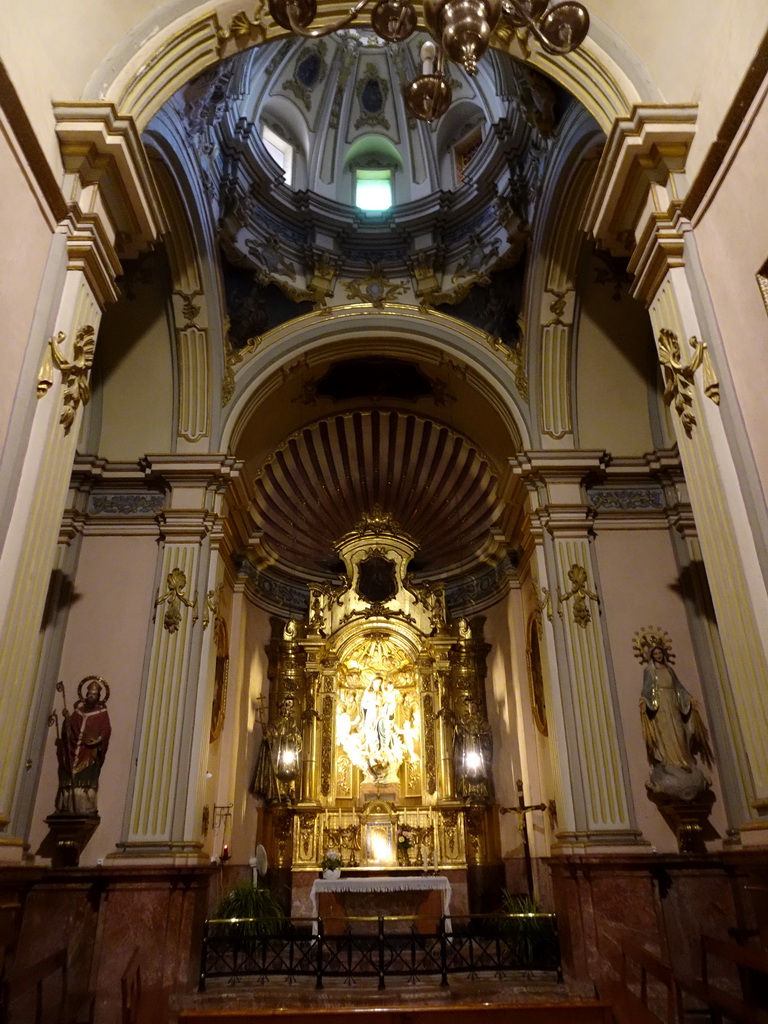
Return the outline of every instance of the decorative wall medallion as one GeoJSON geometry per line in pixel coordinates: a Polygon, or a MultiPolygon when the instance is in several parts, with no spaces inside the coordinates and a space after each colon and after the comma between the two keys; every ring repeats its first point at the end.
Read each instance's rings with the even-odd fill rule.
{"type": "MultiPolygon", "coordinates": [[[[563,596],[558,589],[558,602],[559,606],[573,598],[573,618],[575,623],[582,628],[586,629],[591,620],[591,614],[587,602],[587,598],[597,602],[599,601],[598,595],[587,588],[587,572],[585,568],[577,564],[573,564],[567,575],[572,585],[570,590],[563,596]]],[[[562,607],[558,609],[562,617],[562,607]]]]}
{"type": "Polygon", "coordinates": [[[363,74],[358,80],[357,89],[357,97],[361,112],[356,121],[354,127],[358,129],[364,126],[371,127],[379,126],[388,131],[390,127],[390,123],[383,113],[389,92],[389,84],[383,77],[378,74],[376,67],[373,63],[368,63],[363,74]]]}
{"type": "Polygon", "coordinates": [[[532,711],[535,724],[544,737],[548,735],[548,730],[542,666],[539,633],[539,626],[535,614],[529,618],[528,628],[527,659],[532,711]]]}
{"type": "Polygon", "coordinates": [[[214,679],[214,689],[212,705],[209,741],[212,743],[218,739],[222,731],[226,710],[229,656],[228,651],[228,632],[225,620],[216,615],[214,622],[214,637],[216,648],[216,655],[214,679]]]}
{"type": "MultiPolygon", "coordinates": [[[[167,589],[165,593],[157,598],[155,602],[155,607],[166,604],[163,623],[166,630],[173,635],[178,631],[181,621],[181,605],[192,609],[196,609],[197,599],[189,600],[184,593],[187,583],[186,575],[178,566],[167,575],[167,589]]],[[[196,621],[196,615],[192,621],[196,621]]]]}
{"type": "MultiPolygon", "coordinates": [[[[63,408],[60,419],[65,435],[69,433],[80,405],[86,405],[90,398],[89,374],[92,366],[96,340],[94,328],[90,325],[86,325],[77,332],[74,344],[73,361],[67,360],[61,348],[67,336],[62,332],[49,339],[50,352],[56,368],[61,372],[64,387],[63,408]]],[[[44,367],[38,380],[37,392],[39,398],[46,394],[52,383],[44,367]]]]}
{"type": "Polygon", "coordinates": [[[696,371],[702,366],[703,372],[704,392],[717,406],[720,402],[719,387],[705,341],[701,342],[694,336],[689,339],[689,344],[694,354],[687,365],[683,361],[678,337],[672,330],[661,329],[658,339],[658,348],[665,384],[664,399],[667,405],[673,406],[689,439],[696,424],[696,418],[692,411],[692,390],[696,371]]]}
{"type": "Polygon", "coordinates": [[[312,91],[325,77],[327,69],[325,59],[327,44],[322,40],[318,43],[305,47],[298,56],[294,68],[294,75],[293,79],[283,84],[282,88],[296,96],[303,104],[308,112],[311,108],[312,98],[312,91]]]}

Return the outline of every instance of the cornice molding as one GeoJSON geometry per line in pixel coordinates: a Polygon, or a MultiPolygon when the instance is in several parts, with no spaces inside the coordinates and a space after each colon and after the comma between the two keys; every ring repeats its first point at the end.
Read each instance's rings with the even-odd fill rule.
{"type": "Polygon", "coordinates": [[[136,125],[131,117],[120,115],[111,103],[101,102],[56,103],[53,108],[65,172],[74,178],[74,187],[70,187],[71,202],[78,203],[82,194],[92,187],[98,191],[98,201],[83,202],[83,207],[98,211],[119,258],[134,258],[167,229],[161,202],[147,156],[136,125]]]}
{"type": "Polygon", "coordinates": [[[634,247],[639,223],[643,213],[653,201],[652,191],[654,186],[674,186],[672,178],[684,171],[689,150],[695,133],[698,108],[694,103],[674,106],[640,105],[633,107],[630,116],[616,119],[607,141],[586,206],[581,228],[594,237],[614,255],[627,257],[634,247]]]}

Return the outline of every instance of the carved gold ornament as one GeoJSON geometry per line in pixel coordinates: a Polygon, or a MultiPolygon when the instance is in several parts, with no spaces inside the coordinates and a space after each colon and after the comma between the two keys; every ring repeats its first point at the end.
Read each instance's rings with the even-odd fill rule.
{"type": "MultiPolygon", "coordinates": [[[[69,433],[80,405],[86,405],[90,398],[89,374],[92,367],[95,347],[95,332],[93,326],[86,325],[77,332],[74,344],[73,361],[67,360],[61,347],[66,339],[65,332],[59,332],[57,336],[49,338],[49,348],[53,363],[62,375],[62,382],[65,389],[62,412],[60,418],[65,434],[69,433]]],[[[37,398],[42,398],[53,384],[52,363],[46,358],[41,369],[37,386],[37,398]]]]}
{"type": "Polygon", "coordinates": [[[558,587],[557,594],[559,612],[562,618],[562,604],[573,598],[573,618],[575,623],[585,630],[591,619],[591,613],[587,603],[587,598],[599,603],[598,595],[587,588],[587,572],[584,567],[574,563],[568,572],[567,576],[572,585],[570,590],[562,596],[558,587]]]}
{"type": "Polygon", "coordinates": [[[167,575],[167,591],[156,599],[155,607],[166,604],[166,608],[163,621],[164,627],[172,635],[178,631],[181,620],[181,605],[195,609],[197,604],[197,599],[189,600],[184,593],[187,583],[186,575],[178,566],[167,575]]]}
{"type": "Polygon", "coordinates": [[[540,587],[538,580],[533,576],[531,579],[531,587],[534,599],[533,615],[535,618],[540,638],[543,630],[542,613],[546,609],[547,620],[552,623],[553,618],[551,598],[549,589],[540,587]]]}
{"type": "Polygon", "coordinates": [[[347,281],[341,282],[345,288],[348,299],[358,299],[362,302],[371,304],[376,308],[381,308],[386,302],[390,302],[407,290],[405,286],[391,281],[384,276],[382,269],[377,265],[373,265],[371,276],[357,281],[347,281]]]}
{"type": "Polygon", "coordinates": [[[263,24],[264,4],[263,0],[258,0],[254,8],[253,19],[249,18],[245,11],[239,11],[231,19],[227,29],[218,29],[217,34],[219,55],[221,55],[228,41],[233,38],[236,42],[251,42],[259,44],[264,42],[266,38],[266,30],[263,24]]]}
{"type": "Polygon", "coordinates": [[[768,260],[761,268],[760,271],[756,274],[756,278],[763,302],[767,313],[768,313],[768,260]]]}
{"type": "Polygon", "coordinates": [[[214,621],[214,639],[216,647],[216,655],[214,679],[214,690],[212,703],[209,742],[213,743],[218,739],[222,731],[226,712],[229,662],[229,649],[228,632],[225,620],[216,614],[214,621]]]}
{"type": "Polygon", "coordinates": [[[697,370],[702,367],[704,387],[704,393],[718,406],[720,402],[719,386],[705,342],[701,342],[693,335],[689,340],[689,344],[694,353],[688,364],[683,363],[678,336],[672,331],[665,328],[660,331],[658,342],[659,356],[663,371],[665,384],[664,399],[667,405],[672,405],[680,418],[686,434],[690,438],[697,421],[692,410],[694,377],[697,370]]]}

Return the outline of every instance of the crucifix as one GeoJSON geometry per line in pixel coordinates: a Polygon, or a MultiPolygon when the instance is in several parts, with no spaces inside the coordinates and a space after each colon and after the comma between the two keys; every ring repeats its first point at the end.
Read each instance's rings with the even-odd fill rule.
{"type": "Polygon", "coordinates": [[[534,896],[532,864],[530,849],[528,829],[526,814],[534,810],[543,811],[547,809],[547,805],[543,803],[526,805],[523,790],[523,782],[520,778],[516,783],[518,794],[518,807],[500,807],[500,814],[515,813],[518,817],[518,822],[522,840],[528,892],[529,897],[533,900],[534,896]]]}

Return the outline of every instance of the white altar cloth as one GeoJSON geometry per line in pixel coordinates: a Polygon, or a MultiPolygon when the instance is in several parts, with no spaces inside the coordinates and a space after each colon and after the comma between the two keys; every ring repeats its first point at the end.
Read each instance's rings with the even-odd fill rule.
{"type": "Polygon", "coordinates": [[[318,896],[323,893],[335,893],[352,892],[356,893],[377,892],[396,892],[420,890],[437,891],[441,893],[443,914],[446,919],[446,931],[451,932],[450,914],[451,885],[445,876],[415,876],[405,875],[399,877],[395,876],[377,877],[353,877],[334,879],[316,879],[311,887],[310,898],[313,918],[318,918],[318,896]]]}

